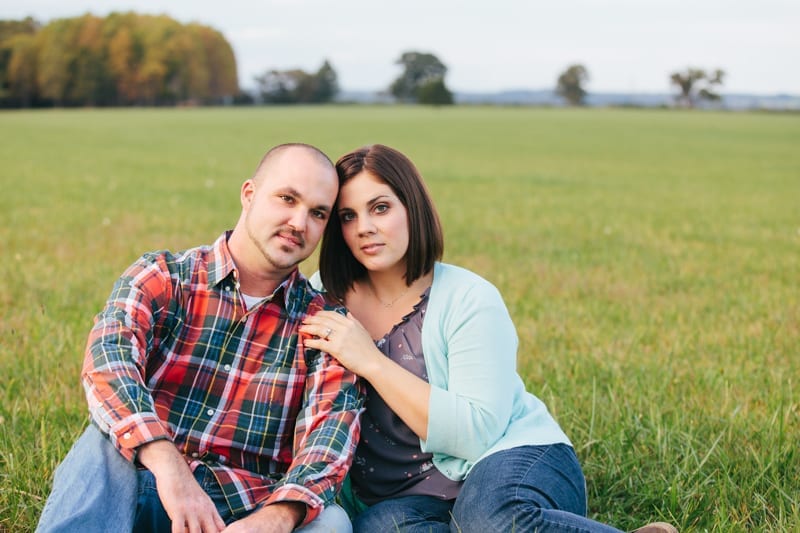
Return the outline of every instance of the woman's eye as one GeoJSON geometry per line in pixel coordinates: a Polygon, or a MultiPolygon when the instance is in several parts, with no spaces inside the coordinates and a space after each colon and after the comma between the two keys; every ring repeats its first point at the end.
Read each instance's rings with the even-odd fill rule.
{"type": "Polygon", "coordinates": [[[355,218],[353,213],[342,213],[341,212],[340,217],[341,222],[347,222],[351,221],[355,218]]]}
{"type": "Polygon", "coordinates": [[[377,213],[382,213],[389,209],[389,206],[385,204],[379,204],[375,206],[374,211],[377,213]]]}

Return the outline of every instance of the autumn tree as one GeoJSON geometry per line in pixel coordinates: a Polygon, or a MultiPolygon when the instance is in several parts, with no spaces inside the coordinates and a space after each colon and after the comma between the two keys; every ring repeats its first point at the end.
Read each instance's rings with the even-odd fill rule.
{"type": "Polygon", "coordinates": [[[693,108],[700,100],[713,101],[719,101],[722,97],[715,91],[715,87],[722,85],[725,73],[722,69],[717,69],[709,73],[702,69],[689,67],[686,70],[672,73],[670,77],[670,83],[678,87],[679,92],[676,96],[676,101],[680,106],[684,107],[693,108]]]}
{"type": "Polygon", "coordinates": [[[557,81],[556,92],[559,96],[565,99],[568,104],[574,106],[583,105],[585,97],[587,93],[583,86],[589,79],[589,73],[585,66],[578,64],[572,64],[564,72],[560,74],[557,81]]]}
{"type": "Polygon", "coordinates": [[[389,88],[389,92],[399,101],[425,103],[452,103],[452,94],[446,86],[444,80],[448,68],[433,54],[410,51],[402,54],[396,63],[404,68],[401,75],[393,81],[389,88]],[[427,100],[435,96],[436,102],[426,101],[421,101],[420,94],[427,100]]]}
{"type": "Polygon", "coordinates": [[[198,24],[184,25],[164,15],[154,16],[129,12],[112,14],[102,18],[89,14],[79,17],[55,20],[42,27],[18,23],[13,27],[0,20],[0,99],[13,93],[19,102],[29,101],[33,98],[46,99],[58,105],[160,105],[181,102],[211,103],[229,100],[239,92],[235,58],[231,47],[222,34],[212,28],[198,24]],[[9,36],[10,29],[27,37],[9,36]],[[33,27],[28,33],[20,32],[19,27],[33,27]]]}
{"type": "Polygon", "coordinates": [[[23,101],[33,97],[31,90],[35,91],[35,78],[31,88],[30,83],[30,75],[35,76],[35,62],[28,65],[22,64],[22,55],[27,61],[31,60],[31,54],[35,55],[35,47],[34,36],[40,25],[33,19],[29,17],[23,20],[0,20],[0,105],[21,105],[23,101]],[[24,94],[17,92],[22,90],[24,94]]]}

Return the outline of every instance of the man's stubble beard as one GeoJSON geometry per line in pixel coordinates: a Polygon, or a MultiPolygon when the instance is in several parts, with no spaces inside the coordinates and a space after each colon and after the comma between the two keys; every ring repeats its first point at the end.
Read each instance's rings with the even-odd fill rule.
{"type": "MultiPolygon", "coordinates": [[[[278,270],[290,270],[301,263],[308,256],[302,256],[293,261],[287,262],[280,262],[270,254],[266,243],[259,240],[251,227],[251,225],[248,220],[246,226],[248,236],[251,241],[256,247],[268,263],[278,270]]],[[[305,248],[305,242],[302,236],[297,235],[298,240],[303,244],[299,248],[302,252],[305,248]]],[[[271,240],[280,234],[283,230],[277,230],[268,238],[271,240]]],[[[291,253],[291,251],[281,244],[281,248],[287,253],[291,253]]],[[[292,231],[293,236],[297,234],[292,231]]]]}

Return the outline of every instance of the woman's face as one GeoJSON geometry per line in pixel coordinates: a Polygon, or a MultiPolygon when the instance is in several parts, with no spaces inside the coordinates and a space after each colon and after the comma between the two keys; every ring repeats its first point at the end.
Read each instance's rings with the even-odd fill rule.
{"type": "Polygon", "coordinates": [[[362,171],[346,182],[340,189],[338,215],[345,241],[355,258],[369,271],[378,272],[396,270],[402,275],[406,270],[405,258],[409,242],[407,210],[389,185],[368,171],[362,171]]]}

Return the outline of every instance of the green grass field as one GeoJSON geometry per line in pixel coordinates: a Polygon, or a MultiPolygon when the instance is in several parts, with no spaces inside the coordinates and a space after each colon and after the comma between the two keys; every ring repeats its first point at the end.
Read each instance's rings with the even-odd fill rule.
{"type": "MultiPolygon", "coordinates": [[[[79,110],[0,113],[0,487],[0,531],[32,531],[49,490],[52,473],[88,420],[79,378],[86,336],[117,275],[143,251],[207,244],[237,220],[239,187],[268,146],[289,140],[317,144],[333,158],[364,143],[382,142],[408,153],[426,177],[442,216],[446,237],[445,260],[468,267],[494,282],[504,295],[520,336],[519,369],[530,389],[547,403],[575,444],[588,481],[590,516],[628,530],[655,519],[671,521],[683,531],[799,531],[800,517],[800,115],[635,110],[495,108],[312,107],[302,108],[79,110]]],[[[316,268],[311,260],[302,266],[307,274],[316,268]]]]}

